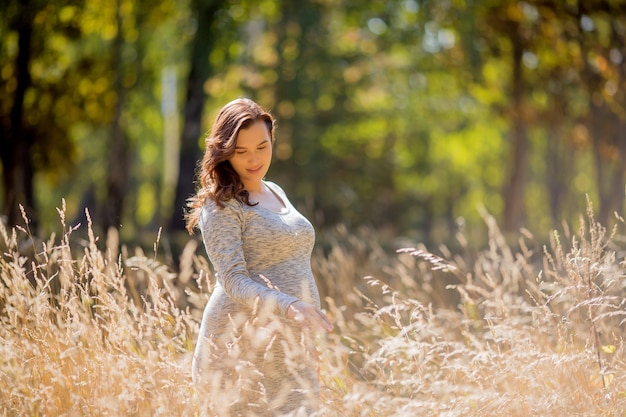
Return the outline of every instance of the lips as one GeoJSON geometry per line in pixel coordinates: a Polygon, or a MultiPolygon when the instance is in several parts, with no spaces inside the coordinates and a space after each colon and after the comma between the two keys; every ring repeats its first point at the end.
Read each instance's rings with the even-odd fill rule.
{"type": "Polygon", "coordinates": [[[262,165],[258,167],[253,169],[247,169],[247,172],[251,174],[255,174],[261,171],[263,167],[262,165]]]}

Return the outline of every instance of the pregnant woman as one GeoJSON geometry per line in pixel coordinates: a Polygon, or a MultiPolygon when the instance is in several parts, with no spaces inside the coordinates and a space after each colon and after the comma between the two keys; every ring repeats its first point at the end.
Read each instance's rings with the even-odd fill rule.
{"type": "Polygon", "coordinates": [[[215,271],[217,281],[204,311],[193,362],[193,379],[200,392],[209,393],[205,398],[207,406],[233,416],[314,415],[319,394],[315,342],[316,335],[322,331],[332,331],[333,325],[320,308],[320,299],[311,268],[311,257],[315,236],[311,223],[294,208],[280,186],[264,179],[271,163],[274,140],[274,118],[250,99],[237,99],[225,105],[219,112],[206,141],[206,150],[199,169],[199,190],[189,202],[187,226],[191,234],[197,228],[201,231],[206,251],[215,271]]]}

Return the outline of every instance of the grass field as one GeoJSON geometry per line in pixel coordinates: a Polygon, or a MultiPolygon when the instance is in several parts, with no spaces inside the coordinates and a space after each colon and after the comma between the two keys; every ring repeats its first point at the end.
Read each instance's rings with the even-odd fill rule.
{"type": "MultiPolygon", "coordinates": [[[[312,263],[328,313],[335,321],[335,332],[318,341],[321,355],[321,416],[626,416],[626,373],[624,331],[626,316],[626,263],[621,219],[609,230],[596,222],[590,207],[576,231],[547,232],[537,240],[528,232],[521,233],[515,245],[507,244],[492,218],[485,214],[489,245],[473,251],[461,235],[454,254],[442,246],[434,252],[424,247],[406,247],[398,252],[382,249],[374,232],[341,230],[327,239],[327,251],[316,250],[312,263]]],[[[202,309],[215,282],[203,252],[192,239],[180,255],[180,263],[175,269],[159,260],[158,240],[150,253],[120,245],[114,232],[99,241],[88,224],[77,227],[65,224],[64,211],[59,211],[63,234],[44,241],[32,240],[28,228],[0,229],[0,416],[222,416],[220,409],[232,393],[216,393],[207,399],[196,392],[191,381],[191,359],[202,309]]]]}

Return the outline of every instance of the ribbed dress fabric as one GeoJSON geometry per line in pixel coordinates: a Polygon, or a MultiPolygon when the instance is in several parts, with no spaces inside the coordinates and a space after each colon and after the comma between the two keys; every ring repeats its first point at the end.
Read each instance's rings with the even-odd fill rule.
{"type": "Polygon", "coordinates": [[[311,336],[302,332],[300,325],[287,317],[287,309],[292,302],[302,300],[320,307],[320,298],[311,267],[311,256],[315,239],[315,232],[310,222],[293,207],[283,190],[276,183],[265,181],[266,185],[281,199],[285,207],[278,213],[259,205],[249,206],[234,199],[225,202],[222,209],[211,200],[206,201],[200,220],[200,227],[206,251],[215,271],[216,282],[204,311],[194,357],[193,372],[195,383],[200,386],[217,374],[223,389],[237,386],[243,391],[231,409],[231,415],[249,416],[313,415],[318,389],[316,362],[313,357],[311,336]],[[251,376],[251,382],[241,385],[241,381],[251,376]]]}

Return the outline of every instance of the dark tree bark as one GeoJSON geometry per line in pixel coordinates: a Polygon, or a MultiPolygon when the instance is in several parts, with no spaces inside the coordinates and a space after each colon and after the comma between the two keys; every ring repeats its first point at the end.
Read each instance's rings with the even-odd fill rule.
{"type": "Polygon", "coordinates": [[[197,17],[197,30],[193,42],[190,73],[188,74],[186,101],[184,108],[184,118],[179,159],[179,174],[175,194],[174,208],[169,229],[181,231],[185,229],[184,215],[187,199],[193,195],[195,190],[194,180],[196,165],[202,153],[197,144],[202,133],[202,116],[206,95],[204,84],[211,74],[209,55],[215,44],[215,24],[224,1],[218,0],[194,0],[193,7],[197,17]]]}
{"type": "Polygon", "coordinates": [[[589,125],[593,126],[592,141],[594,160],[596,168],[596,188],[598,193],[599,205],[597,212],[597,219],[602,224],[608,225],[614,212],[623,215],[623,210],[625,194],[626,156],[626,135],[624,131],[626,123],[604,107],[598,106],[593,106],[590,116],[594,121],[589,125]]]}
{"type": "Polygon", "coordinates": [[[512,142],[509,178],[504,193],[504,215],[503,228],[507,231],[516,231],[522,226],[524,219],[525,193],[528,171],[528,151],[529,141],[527,132],[524,99],[525,83],[522,69],[523,65],[522,59],[524,51],[524,44],[519,31],[519,26],[517,22],[510,22],[509,38],[512,44],[512,87],[511,136],[512,142]]]}
{"type": "Polygon", "coordinates": [[[104,230],[111,228],[120,229],[128,180],[128,158],[129,148],[128,139],[121,126],[121,122],[125,96],[122,80],[123,75],[122,48],[124,43],[122,21],[120,14],[120,0],[118,0],[116,6],[117,32],[113,47],[112,67],[117,69],[114,86],[117,96],[117,100],[111,128],[111,144],[108,163],[107,180],[107,197],[105,201],[104,220],[104,230]]]}
{"type": "MultiPolygon", "coordinates": [[[[594,67],[595,58],[599,53],[608,56],[610,50],[614,49],[625,53],[626,49],[621,30],[616,28],[622,24],[618,17],[624,12],[621,5],[608,3],[600,5],[603,7],[587,10],[584,2],[579,1],[575,20],[580,21],[584,13],[601,11],[606,13],[606,17],[612,28],[607,46],[603,46],[594,38],[588,39],[589,34],[577,33],[577,39],[582,53],[583,63],[581,74],[588,95],[589,105],[589,114],[585,121],[589,132],[596,171],[596,189],[598,194],[599,204],[597,219],[602,224],[608,224],[611,215],[615,211],[622,215],[625,194],[626,174],[626,136],[623,130],[626,124],[623,119],[623,110],[615,110],[611,105],[610,101],[623,97],[623,93],[618,93],[614,99],[606,99],[603,94],[606,81],[605,76],[594,67]]],[[[617,84],[621,86],[626,78],[626,70],[622,64],[617,66],[617,84]]],[[[617,107],[623,107],[623,98],[617,107]]]]}
{"type": "Polygon", "coordinates": [[[560,133],[557,128],[548,130],[549,134],[546,153],[546,182],[551,222],[553,227],[558,227],[560,217],[562,214],[563,200],[566,194],[567,189],[566,178],[567,173],[566,159],[564,153],[569,151],[562,146],[560,133]]]}
{"type": "Polygon", "coordinates": [[[620,119],[618,126],[618,134],[616,139],[618,148],[618,160],[619,164],[615,174],[615,178],[613,184],[613,188],[612,195],[614,199],[614,206],[616,211],[624,218],[624,208],[626,193],[626,120],[620,119]]]}
{"type": "MultiPolygon", "coordinates": [[[[611,110],[612,123],[608,126],[611,126],[610,139],[614,149],[614,161],[611,165],[612,171],[610,186],[606,191],[604,198],[606,207],[601,207],[604,224],[608,224],[609,217],[615,212],[622,216],[624,207],[626,179],[626,121],[623,109],[626,102],[626,96],[622,90],[614,96],[619,103],[618,107],[622,109],[617,111],[611,110]]],[[[617,17],[613,17],[611,24],[612,28],[611,33],[611,44],[614,49],[621,52],[622,54],[626,54],[626,46],[623,35],[623,27],[621,22],[617,17]]],[[[623,63],[617,66],[617,85],[623,85],[626,81],[626,69],[623,63]]],[[[617,12],[613,16],[618,16],[617,12]]]]}
{"type": "Polygon", "coordinates": [[[549,122],[547,128],[546,167],[546,185],[552,226],[556,228],[563,214],[563,202],[567,194],[567,190],[568,180],[571,176],[572,149],[564,143],[563,110],[567,105],[567,99],[562,91],[554,95],[552,107],[554,111],[549,112],[549,122]]]}
{"type": "Polygon", "coordinates": [[[33,145],[34,137],[31,131],[24,125],[24,97],[32,82],[29,69],[32,53],[31,47],[33,34],[33,20],[37,10],[37,4],[27,1],[21,1],[19,5],[19,12],[14,23],[17,29],[18,39],[18,53],[15,64],[17,82],[10,114],[8,120],[3,120],[1,128],[0,157],[2,165],[4,201],[7,224],[11,226],[22,223],[20,205],[24,207],[26,214],[31,222],[31,230],[35,231],[37,226],[37,215],[34,201],[33,184],[33,169],[30,151],[33,145]]]}

